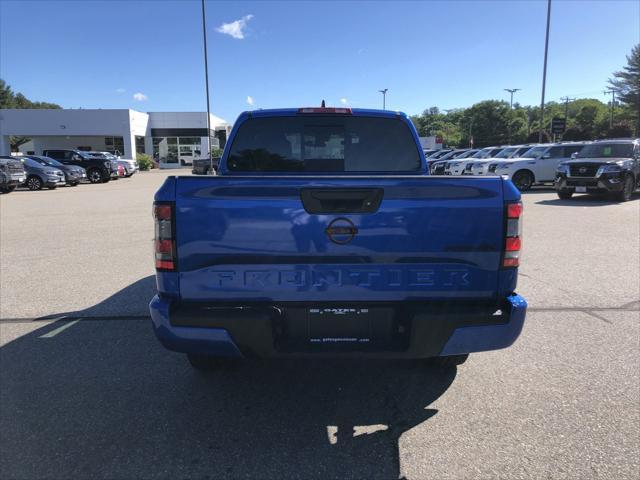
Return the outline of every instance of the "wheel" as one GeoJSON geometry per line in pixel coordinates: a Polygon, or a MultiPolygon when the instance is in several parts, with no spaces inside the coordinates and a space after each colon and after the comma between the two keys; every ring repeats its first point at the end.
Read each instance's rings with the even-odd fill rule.
{"type": "Polygon", "coordinates": [[[79,185],[79,182],[73,182],[75,183],[71,183],[70,186],[75,187],[79,185]]]}
{"type": "Polygon", "coordinates": [[[0,192],[4,194],[7,194],[13,192],[16,188],[15,184],[14,186],[12,186],[4,187],[0,188],[0,192]]]}
{"type": "Polygon", "coordinates": [[[617,201],[624,202],[629,201],[634,190],[634,180],[632,175],[628,175],[625,177],[623,189],[614,196],[617,201]]]}
{"type": "Polygon", "coordinates": [[[443,367],[451,367],[461,365],[466,362],[470,354],[463,354],[461,355],[455,355],[438,357],[434,357],[430,359],[432,363],[438,366],[443,367]]]}
{"type": "Polygon", "coordinates": [[[186,166],[186,164],[184,160],[180,160],[180,165],[182,166],[186,166]]]}
{"type": "Polygon", "coordinates": [[[220,370],[238,363],[237,360],[224,357],[218,357],[195,354],[187,354],[188,361],[194,369],[205,372],[208,372],[220,370]]]}
{"type": "Polygon", "coordinates": [[[102,173],[99,169],[95,168],[91,169],[87,172],[87,177],[90,182],[95,184],[96,183],[100,183],[103,181],[103,177],[102,173]]]}
{"type": "Polygon", "coordinates": [[[521,191],[525,191],[530,189],[534,181],[534,178],[532,173],[526,170],[516,172],[513,176],[512,180],[515,186],[521,191]]]}
{"type": "Polygon", "coordinates": [[[569,190],[559,190],[558,189],[557,194],[560,199],[566,200],[571,199],[572,195],[573,195],[573,191],[569,190]]]}
{"type": "Polygon", "coordinates": [[[35,176],[32,176],[27,179],[26,184],[27,188],[32,191],[41,190],[43,186],[43,182],[42,181],[39,177],[35,176]]]}
{"type": "Polygon", "coordinates": [[[52,185],[54,186],[48,186],[47,188],[50,190],[55,190],[57,187],[57,185],[52,185]]]}

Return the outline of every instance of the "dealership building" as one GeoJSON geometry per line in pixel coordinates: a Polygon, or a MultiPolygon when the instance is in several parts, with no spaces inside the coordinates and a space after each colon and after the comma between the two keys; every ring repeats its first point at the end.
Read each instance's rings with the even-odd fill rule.
{"type": "Polygon", "coordinates": [[[137,153],[145,153],[151,156],[159,163],[161,168],[176,168],[191,163],[192,159],[201,155],[206,156],[209,149],[209,137],[213,147],[223,148],[231,128],[227,122],[213,115],[209,117],[210,130],[207,132],[207,114],[203,112],[141,112],[129,109],[0,109],[0,155],[11,154],[10,136],[26,137],[30,140],[19,147],[19,151],[24,153],[41,154],[44,149],[75,149],[89,151],[108,151],[119,155],[123,158],[135,158],[137,153]]]}

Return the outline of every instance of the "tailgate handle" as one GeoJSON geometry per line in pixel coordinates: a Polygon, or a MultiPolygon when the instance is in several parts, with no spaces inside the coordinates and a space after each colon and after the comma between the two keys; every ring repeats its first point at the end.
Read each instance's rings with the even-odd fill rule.
{"type": "Polygon", "coordinates": [[[380,188],[307,188],[301,190],[301,200],[305,209],[308,213],[315,214],[354,213],[373,213],[377,211],[384,195],[384,190],[380,188]]]}

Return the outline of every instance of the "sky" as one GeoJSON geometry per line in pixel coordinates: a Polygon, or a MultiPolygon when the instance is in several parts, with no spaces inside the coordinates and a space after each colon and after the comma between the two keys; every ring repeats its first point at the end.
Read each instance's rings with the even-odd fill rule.
{"type": "MultiPolygon", "coordinates": [[[[211,112],[231,122],[244,110],[319,105],[323,98],[329,105],[379,109],[383,103],[379,89],[388,88],[386,108],[416,114],[433,105],[445,109],[466,107],[486,99],[510,99],[504,88],[520,88],[513,98],[522,105],[540,104],[547,1],[523,1],[305,2],[220,2],[206,1],[211,112]]],[[[0,78],[30,99],[57,103],[66,108],[130,108],[141,111],[206,111],[201,8],[201,1],[27,1],[0,0],[0,78]]],[[[606,99],[603,93],[612,72],[622,68],[632,47],[640,41],[640,1],[552,0],[546,99],[559,101],[562,96],[606,99]]]]}

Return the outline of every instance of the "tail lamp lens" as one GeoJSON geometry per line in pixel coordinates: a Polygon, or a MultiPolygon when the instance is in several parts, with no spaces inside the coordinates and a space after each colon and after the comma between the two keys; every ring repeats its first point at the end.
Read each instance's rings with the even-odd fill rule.
{"type": "Polygon", "coordinates": [[[155,265],[157,270],[166,270],[170,271],[175,270],[176,249],[175,247],[173,218],[174,208],[172,204],[154,204],[155,235],[154,245],[155,257],[155,265]]]}
{"type": "Polygon", "coordinates": [[[521,219],[523,211],[523,206],[521,202],[511,203],[506,204],[506,226],[504,250],[503,260],[502,264],[503,268],[519,267],[519,262],[520,252],[522,244],[521,235],[521,219]]]}

